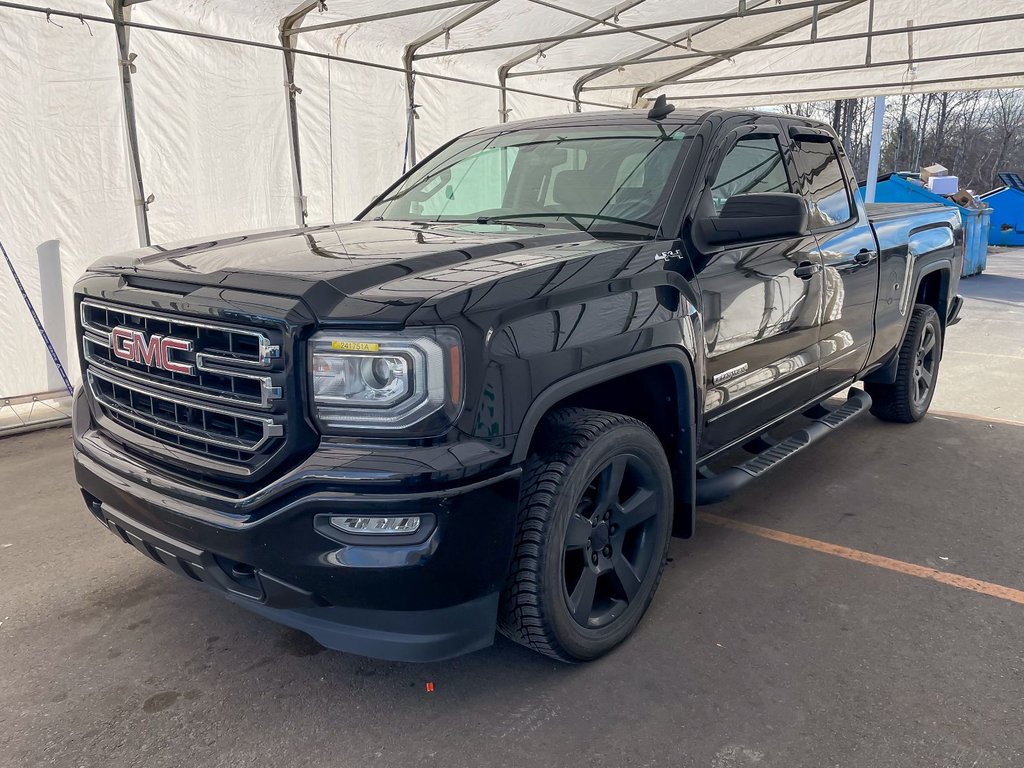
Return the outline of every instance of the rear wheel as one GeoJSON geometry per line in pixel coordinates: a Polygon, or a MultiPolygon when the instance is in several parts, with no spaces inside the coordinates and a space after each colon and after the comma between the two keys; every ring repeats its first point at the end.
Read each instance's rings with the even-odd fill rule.
{"type": "Polygon", "coordinates": [[[615,647],[631,633],[647,609],[662,575],[670,539],[673,512],[671,474],[661,444],[646,425],[627,416],[569,407],[555,412],[544,421],[536,452],[529,458],[524,476],[514,557],[500,611],[499,629],[511,639],[563,662],[595,659],[615,647]]]}
{"type": "Polygon", "coordinates": [[[930,305],[915,305],[905,338],[899,352],[896,380],[893,384],[866,383],[864,387],[873,400],[871,412],[880,419],[894,422],[911,423],[920,420],[929,408],[937,382],[942,348],[942,327],[937,313],[930,305]]]}

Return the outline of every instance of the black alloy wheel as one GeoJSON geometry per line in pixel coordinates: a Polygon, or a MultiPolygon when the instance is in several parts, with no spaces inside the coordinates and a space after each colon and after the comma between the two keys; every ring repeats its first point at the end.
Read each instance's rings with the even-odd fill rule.
{"type": "Polygon", "coordinates": [[[595,659],[621,643],[639,623],[657,589],[666,561],[674,514],[672,477],[662,444],[647,425],[629,416],[580,408],[564,408],[546,416],[523,474],[515,549],[499,612],[499,629],[511,639],[554,658],[568,662],[595,659]]]}
{"type": "Polygon", "coordinates": [[[938,355],[937,333],[932,324],[924,325],[915,359],[912,396],[917,407],[923,409],[930,401],[937,371],[938,355]]]}
{"type": "Polygon", "coordinates": [[[904,423],[916,422],[924,416],[930,406],[937,384],[942,353],[943,329],[937,312],[929,305],[919,304],[914,306],[903,341],[897,355],[895,377],[893,382],[865,382],[865,389],[872,399],[871,412],[881,420],[904,423]]]}
{"type": "Polygon", "coordinates": [[[563,552],[563,593],[574,620],[583,627],[594,628],[605,626],[621,615],[640,591],[643,576],[657,556],[658,479],[652,469],[637,455],[619,454],[595,474],[569,521],[563,552]]]}

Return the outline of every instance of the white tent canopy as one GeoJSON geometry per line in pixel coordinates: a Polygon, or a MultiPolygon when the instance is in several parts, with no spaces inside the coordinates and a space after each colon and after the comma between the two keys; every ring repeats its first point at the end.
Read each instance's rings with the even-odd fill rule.
{"type": "MultiPolygon", "coordinates": [[[[70,286],[88,264],[101,255],[138,246],[253,229],[346,220],[409,164],[457,133],[479,126],[551,113],[633,106],[664,92],[677,102],[750,106],[871,95],[1018,86],[1024,83],[1024,5],[1009,0],[621,0],[434,0],[430,2],[345,0],[189,0],[50,0],[49,8],[0,0],[0,155],[3,159],[0,235],[61,357],[71,372],[76,368],[70,286]]],[[[0,397],[57,389],[60,381],[9,273],[0,270],[0,397]]]]}

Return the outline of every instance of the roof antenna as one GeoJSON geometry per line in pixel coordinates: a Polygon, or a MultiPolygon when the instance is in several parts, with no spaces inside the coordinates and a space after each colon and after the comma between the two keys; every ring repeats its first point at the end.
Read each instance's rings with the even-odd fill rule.
{"type": "Polygon", "coordinates": [[[663,119],[676,109],[675,105],[668,103],[665,95],[662,94],[657,97],[654,104],[647,114],[647,119],[658,120],[663,119]]]}

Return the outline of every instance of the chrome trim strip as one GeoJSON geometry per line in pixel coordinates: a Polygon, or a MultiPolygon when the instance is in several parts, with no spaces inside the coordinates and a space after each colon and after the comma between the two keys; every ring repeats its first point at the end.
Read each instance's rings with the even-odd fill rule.
{"type": "Polygon", "coordinates": [[[246,451],[255,453],[272,438],[283,436],[285,427],[266,418],[255,415],[210,407],[166,396],[160,392],[150,391],[101,374],[89,369],[87,375],[91,394],[97,402],[104,406],[153,428],[158,429],[190,439],[232,449],[246,451]],[[146,396],[164,400],[184,407],[197,409],[259,424],[262,428],[263,434],[260,440],[252,444],[240,440],[232,441],[212,436],[207,432],[187,430],[176,424],[152,419],[144,414],[128,411],[119,403],[110,400],[98,392],[94,384],[95,378],[146,396]]]}
{"type": "Polygon", "coordinates": [[[198,355],[196,366],[199,370],[226,376],[260,381],[261,393],[259,400],[214,394],[202,389],[178,386],[154,377],[146,377],[125,366],[114,367],[104,360],[90,353],[88,349],[88,343],[93,343],[109,349],[109,339],[98,339],[91,335],[93,331],[88,331],[83,337],[83,358],[90,364],[108,373],[126,378],[136,383],[171,392],[190,395],[198,399],[209,400],[243,406],[258,407],[266,410],[272,406],[272,401],[282,397],[282,388],[273,386],[271,377],[209,368],[199,364],[198,355]]]}
{"type": "MultiPolygon", "coordinates": [[[[102,431],[95,429],[88,430],[94,437],[103,434],[103,440],[113,439],[118,442],[131,441],[132,447],[143,453],[156,455],[162,459],[170,458],[185,465],[195,465],[195,460],[198,454],[154,437],[138,432],[110,417],[102,411],[97,418],[96,424],[102,431]]],[[[246,478],[254,474],[254,470],[243,464],[233,464],[210,455],[203,455],[204,465],[223,473],[246,478]]],[[[135,456],[122,452],[120,459],[145,472],[151,483],[157,475],[151,472],[151,467],[142,462],[135,456]]],[[[88,455],[83,452],[78,455],[88,455]]]]}
{"type": "Polygon", "coordinates": [[[221,331],[254,337],[258,340],[259,360],[248,360],[244,358],[235,358],[205,353],[206,357],[232,365],[267,368],[271,365],[271,361],[281,357],[280,345],[271,344],[270,339],[260,331],[239,328],[222,324],[201,322],[182,318],[172,314],[157,314],[137,309],[129,305],[109,304],[86,299],[80,302],[80,318],[83,328],[101,335],[107,335],[109,331],[88,322],[85,311],[86,306],[106,311],[121,312],[130,315],[211,330],[221,331]]]}
{"type": "Polygon", "coordinates": [[[734,406],[727,411],[717,414],[708,421],[713,421],[723,417],[778,391],[782,387],[803,379],[811,375],[816,374],[820,371],[817,366],[815,368],[806,371],[794,377],[778,380],[777,386],[771,388],[762,392],[749,400],[743,402],[734,406]]]}

